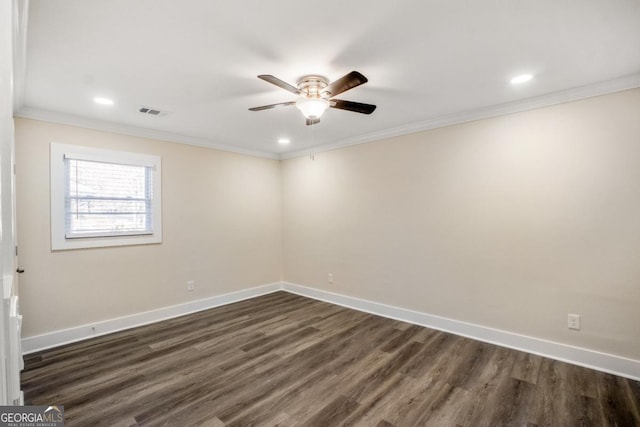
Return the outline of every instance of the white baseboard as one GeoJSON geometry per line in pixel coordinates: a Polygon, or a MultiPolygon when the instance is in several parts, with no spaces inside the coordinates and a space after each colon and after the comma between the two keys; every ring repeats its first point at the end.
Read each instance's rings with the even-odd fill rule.
{"type": "Polygon", "coordinates": [[[290,283],[284,282],[281,288],[288,292],[366,312],[447,332],[496,345],[530,353],[584,367],[640,381],[640,361],[551,341],[455,320],[348,296],[290,283]]]}
{"type": "Polygon", "coordinates": [[[22,343],[23,354],[27,354],[58,346],[83,340],[168,319],[256,297],[281,290],[283,286],[280,282],[265,285],[176,305],[131,315],[83,325],[40,335],[23,338],[22,343]]]}
{"type": "Polygon", "coordinates": [[[557,360],[640,381],[640,361],[588,349],[555,342],[415,311],[286,282],[279,282],[270,284],[132,315],[89,324],[22,339],[23,354],[30,353],[78,341],[176,317],[256,297],[281,290],[291,293],[398,320],[448,332],[473,339],[546,357],[557,360]]]}

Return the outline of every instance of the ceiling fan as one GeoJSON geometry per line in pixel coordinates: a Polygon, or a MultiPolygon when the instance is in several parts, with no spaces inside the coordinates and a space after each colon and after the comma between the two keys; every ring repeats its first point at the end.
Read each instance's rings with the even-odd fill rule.
{"type": "Polygon", "coordinates": [[[258,78],[275,85],[299,96],[299,100],[249,108],[250,111],[259,111],[279,107],[295,105],[305,116],[307,125],[313,125],[320,122],[320,117],[328,107],[366,114],[370,114],[376,109],[376,105],[336,99],[332,97],[363,84],[369,80],[358,71],[353,71],[331,83],[327,78],[317,75],[307,75],[300,78],[297,82],[297,87],[290,84],[272,75],[259,75],[258,78]]]}

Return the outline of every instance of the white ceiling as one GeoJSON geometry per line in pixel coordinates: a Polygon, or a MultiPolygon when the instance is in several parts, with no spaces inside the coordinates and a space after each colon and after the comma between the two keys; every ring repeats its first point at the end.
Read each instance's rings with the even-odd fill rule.
{"type": "Polygon", "coordinates": [[[18,115],[276,157],[363,141],[626,88],[640,86],[640,0],[448,0],[382,1],[220,0],[31,0],[29,4],[25,71],[18,73],[18,115]],[[272,74],[292,84],[303,74],[320,74],[334,80],[353,70],[361,71],[370,82],[340,95],[340,99],[376,104],[379,108],[370,116],[330,108],[317,126],[306,126],[302,115],[294,106],[250,113],[249,107],[294,100],[296,96],[256,78],[257,74],[272,74]],[[141,104],[171,112],[163,117],[148,116],[137,112],[141,104]],[[509,85],[510,77],[529,72],[536,76],[531,82],[518,86],[509,85]],[[97,105],[92,100],[96,95],[114,99],[113,107],[97,105]],[[288,137],[292,142],[285,146],[276,143],[279,137],[288,137]]]}

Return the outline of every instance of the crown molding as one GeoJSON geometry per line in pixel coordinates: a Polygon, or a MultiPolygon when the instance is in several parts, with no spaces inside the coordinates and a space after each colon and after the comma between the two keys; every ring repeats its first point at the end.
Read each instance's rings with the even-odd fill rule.
{"type": "Polygon", "coordinates": [[[515,113],[569,102],[599,96],[640,87],[640,72],[618,78],[589,85],[577,87],[552,93],[520,100],[466,111],[408,124],[329,143],[310,148],[280,154],[280,159],[287,159],[306,156],[318,153],[404,135],[457,124],[515,113]]]}
{"type": "MultiPolygon", "coordinates": [[[[472,121],[511,114],[588,98],[640,87],[640,72],[615,79],[516,101],[471,110],[430,119],[336,141],[314,147],[279,154],[247,149],[215,142],[207,139],[127,125],[23,106],[16,110],[15,116],[20,117],[140,137],[197,146],[270,159],[289,159],[385,139],[472,121]]],[[[19,96],[15,96],[17,104],[19,96]]]]}
{"type": "Polygon", "coordinates": [[[23,107],[13,115],[18,117],[43,121],[120,134],[151,139],[196,146],[263,158],[276,159],[280,158],[278,154],[246,149],[230,145],[217,143],[207,139],[138,127],[100,120],[83,117],[40,109],[31,107],[23,107]]]}

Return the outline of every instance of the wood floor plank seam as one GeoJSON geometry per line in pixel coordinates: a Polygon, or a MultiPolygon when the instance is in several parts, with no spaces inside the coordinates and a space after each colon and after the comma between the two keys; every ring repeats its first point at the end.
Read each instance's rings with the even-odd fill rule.
{"type": "Polygon", "coordinates": [[[640,426],[640,382],[537,356],[283,292],[275,292],[263,296],[27,355],[21,381],[27,405],[65,405],[66,426],[85,426],[323,426],[411,427],[424,425],[469,427],[484,426],[640,426]]]}

